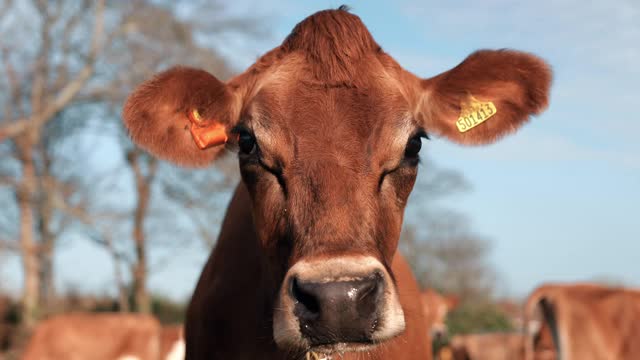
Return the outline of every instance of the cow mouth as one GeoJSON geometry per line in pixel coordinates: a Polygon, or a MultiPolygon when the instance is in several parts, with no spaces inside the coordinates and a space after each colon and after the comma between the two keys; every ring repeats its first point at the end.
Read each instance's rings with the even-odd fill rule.
{"type": "Polygon", "coordinates": [[[339,359],[344,353],[351,352],[363,352],[370,351],[377,346],[376,344],[370,343],[351,343],[341,342],[343,343],[323,344],[314,346],[308,350],[306,355],[305,360],[330,360],[334,359],[334,355],[338,355],[339,359]]]}

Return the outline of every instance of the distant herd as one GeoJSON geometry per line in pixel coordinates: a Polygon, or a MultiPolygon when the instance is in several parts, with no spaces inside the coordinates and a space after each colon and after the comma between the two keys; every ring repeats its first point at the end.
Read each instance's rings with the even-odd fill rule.
{"type": "MultiPolygon", "coordinates": [[[[489,333],[454,335],[446,345],[435,353],[436,360],[630,360],[637,359],[640,352],[640,291],[595,285],[586,284],[551,284],[542,286],[533,291],[519,311],[510,315],[523,321],[521,328],[509,333],[489,333]]],[[[38,325],[21,358],[25,360],[84,359],[107,360],[185,360],[185,348],[182,325],[161,326],[155,318],[147,315],[116,313],[70,313],[52,317],[38,325]]],[[[446,336],[446,315],[458,305],[459,299],[454,296],[445,296],[429,288],[420,294],[429,329],[423,340],[427,342],[446,336]]]]}

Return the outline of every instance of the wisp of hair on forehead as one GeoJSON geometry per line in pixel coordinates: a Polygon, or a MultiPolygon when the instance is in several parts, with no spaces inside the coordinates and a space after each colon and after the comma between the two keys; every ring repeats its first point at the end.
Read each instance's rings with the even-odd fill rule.
{"type": "Polygon", "coordinates": [[[347,7],[343,6],[336,10],[321,11],[297,24],[293,30],[281,45],[280,50],[285,53],[298,52],[304,54],[313,77],[319,81],[337,83],[341,82],[348,83],[352,82],[358,71],[358,67],[366,56],[381,51],[380,46],[375,41],[360,18],[348,12],[347,7]]]}

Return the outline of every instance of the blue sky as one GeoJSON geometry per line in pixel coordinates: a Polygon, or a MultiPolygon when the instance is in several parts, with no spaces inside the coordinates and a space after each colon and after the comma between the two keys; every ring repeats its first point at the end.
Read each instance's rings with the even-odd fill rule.
{"type": "MultiPolygon", "coordinates": [[[[378,42],[405,67],[419,75],[429,77],[454,66],[472,51],[481,48],[511,48],[537,53],[552,65],[555,77],[549,110],[526,125],[519,133],[491,146],[477,148],[458,147],[438,138],[427,144],[426,151],[438,165],[462,171],[472,185],[473,191],[448,198],[449,206],[469,215],[476,230],[493,242],[491,260],[501,274],[501,288],[514,295],[521,296],[543,281],[568,281],[608,278],[640,287],[640,143],[636,139],[640,132],[637,107],[640,101],[640,4],[636,0],[584,1],[580,0],[502,1],[410,1],[345,1],[362,19],[378,42]]],[[[239,70],[250,64],[262,53],[277,45],[298,21],[318,10],[339,6],[344,2],[328,1],[268,3],[239,1],[231,5],[234,12],[263,15],[271,31],[271,38],[258,42],[227,38],[217,44],[239,70]]],[[[76,242],[59,257],[62,284],[85,284],[88,276],[94,277],[95,290],[110,284],[110,265],[105,256],[85,243],[76,242]]],[[[181,249],[173,261],[151,279],[151,288],[184,300],[189,295],[205,258],[202,249],[181,249]]],[[[20,284],[16,276],[11,287],[20,284]]]]}

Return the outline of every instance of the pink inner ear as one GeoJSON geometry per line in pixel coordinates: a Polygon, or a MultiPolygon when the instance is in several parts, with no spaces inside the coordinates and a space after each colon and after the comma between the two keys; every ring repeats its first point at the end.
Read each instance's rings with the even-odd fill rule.
{"type": "Polygon", "coordinates": [[[191,123],[190,130],[192,137],[199,148],[203,150],[215,146],[224,145],[228,139],[226,132],[226,127],[220,123],[214,120],[212,121],[203,121],[196,110],[192,110],[188,116],[191,123]],[[203,126],[202,124],[209,124],[203,126]]]}

